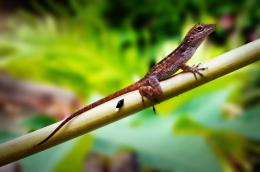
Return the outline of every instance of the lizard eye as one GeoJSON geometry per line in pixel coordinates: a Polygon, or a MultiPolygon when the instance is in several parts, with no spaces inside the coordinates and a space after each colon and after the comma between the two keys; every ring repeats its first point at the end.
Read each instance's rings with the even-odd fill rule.
{"type": "Polygon", "coordinates": [[[203,27],[200,25],[199,26],[198,25],[196,29],[198,29],[196,30],[200,32],[203,31],[203,27]]]}

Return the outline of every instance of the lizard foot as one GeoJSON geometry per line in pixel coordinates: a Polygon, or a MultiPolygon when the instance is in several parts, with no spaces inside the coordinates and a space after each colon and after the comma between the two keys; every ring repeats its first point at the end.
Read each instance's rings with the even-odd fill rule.
{"type": "Polygon", "coordinates": [[[207,69],[208,68],[202,68],[198,67],[201,65],[199,63],[198,65],[194,65],[190,67],[191,66],[183,65],[181,66],[182,70],[186,72],[191,72],[194,76],[196,80],[198,80],[197,75],[195,74],[197,74],[202,77],[204,77],[204,75],[199,71],[203,71],[207,69]]]}

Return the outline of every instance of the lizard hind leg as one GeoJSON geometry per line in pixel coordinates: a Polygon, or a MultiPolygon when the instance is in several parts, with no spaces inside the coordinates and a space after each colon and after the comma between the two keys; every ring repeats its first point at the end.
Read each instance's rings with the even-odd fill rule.
{"type": "Polygon", "coordinates": [[[142,101],[144,101],[144,97],[148,98],[150,101],[155,102],[156,102],[156,98],[153,88],[150,86],[141,86],[139,89],[139,93],[140,93],[142,97],[142,101]]]}
{"type": "MultiPolygon", "coordinates": [[[[151,102],[157,103],[159,99],[162,94],[162,91],[158,80],[154,77],[149,77],[147,81],[148,81],[148,85],[142,86],[139,88],[139,91],[142,97],[142,101],[144,101],[144,97],[148,98],[151,102]]],[[[156,110],[154,105],[153,108],[153,112],[156,113],[156,110]]]]}
{"type": "Polygon", "coordinates": [[[157,78],[153,77],[149,77],[148,79],[147,77],[147,85],[141,86],[139,89],[139,91],[142,97],[145,97],[149,99],[150,101],[154,102],[158,102],[158,100],[162,94],[162,92],[160,84],[157,78]]]}
{"type": "MultiPolygon", "coordinates": [[[[142,97],[142,102],[144,102],[144,97],[148,98],[149,100],[153,102],[157,102],[158,101],[156,97],[152,87],[150,86],[143,86],[139,88],[139,91],[142,97]]],[[[156,110],[154,104],[152,108],[154,113],[156,114],[156,110]]]]}

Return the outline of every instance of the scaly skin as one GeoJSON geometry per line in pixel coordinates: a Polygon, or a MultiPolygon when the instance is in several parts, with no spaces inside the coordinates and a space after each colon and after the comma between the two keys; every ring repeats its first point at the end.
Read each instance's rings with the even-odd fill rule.
{"type": "Polygon", "coordinates": [[[151,69],[144,77],[144,78],[133,84],[123,89],[118,91],[111,95],[101,99],[77,111],[65,119],[63,121],[51,134],[38,144],[39,146],[47,141],[56,133],[68,122],[75,117],[87,111],[113,99],[127,93],[138,89],[142,97],[146,97],[151,101],[155,102],[159,99],[162,94],[162,91],[159,82],[165,80],[169,78],[180,69],[186,72],[192,72],[197,80],[196,74],[203,76],[200,72],[201,70],[205,70],[205,68],[199,68],[198,65],[190,67],[184,64],[192,57],[196,50],[206,37],[215,30],[215,24],[198,24],[193,26],[187,34],[179,46],[166,57],[154,66],[151,69]]]}

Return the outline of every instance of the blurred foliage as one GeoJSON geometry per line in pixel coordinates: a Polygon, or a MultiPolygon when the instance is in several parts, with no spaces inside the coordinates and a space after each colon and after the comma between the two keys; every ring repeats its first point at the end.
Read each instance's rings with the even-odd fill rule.
{"type": "Polygon", "coordinates": [[[216,117],[223,120],[220,106],[221,107],[231,92],[227,90],[217,92],[212,94],[217,98],[215,99],[207,99],[209,97],[207,94],[193,99],[189,102],[190,105],[188,109],[184,103],[179,109],[185,109],[185,111],[174,111],[169,114],[175,114],[161,117],[153,115],[147,115],[147,111],[142,112],[136,116],[130,117],[108,126],[104,129],[99,129],[94,132],[97,139],[95,146],[98,151],[111,153],[119,149],[122,145],[126,145],[137,151],[139,155],[140,161],[150,166],[165,170],[176,171],[219,171],[218,163],[216,159],[210,151],[207,143],[202,141],[199,137],[183,136],[179,136],[172,132],[172,124],[180,117],[184,115],[192,115],[202,122],[211,120],[212,124],[216,125],[220,122],[215,122],[216,117]],[[207,120],[198,117],[202,115],[208,114],[208,108],[201,109],[200,107],[204,105],[205,98],[211,110],[213,108],[215,113],[210,115],[212,117],[207,120]],[[139,125],[133,127],[132,122],[136,123],[138,121],[139,125]],[[113,138],[109,137],[109,133],[113,133],[114,137],[113,138]],[[201,162],[202,162],[208,165],[202,165],[201,162]],[[187,163],[188,159],[193,159],[187,163]],[[203,154],[199,153],[203,151],[203,154]]]}
{"type": "MultiPolygon", "coordinates": [[[[86,97],[92,90],[84,88],[95,88],[102,92],[111,92],[111,88],[119,89],[124,81],[130,82],[131,78],[124,77],[132,74],[133,69],[137,72],[144,68],[142,61],[146,59],[137,60],[138,56],[138,52],[133,39],[133,46],[128,47],[122,54],[122,46],[120,43],[124,38],[119,35],[109,32],[105,29],[94,35],[98,35],[101,37],[95,38],[91,42],[83,39],[89,39],[87,35],[81,34],[82,32],[77,30],[69,31],[65,31],[59,30],[58,24],[52,17],[48,17],[42,21],[36,21],[35,25],[21,24],[16,30],[15,34],[9,35],[15,39],[9,38],[7,43],[5,38],[2,42],[10,45],[10,49],[16,49],[4,57],[1,67],[16,76],[23,78],[37,80],[42,80],[62,86],[66,86],[75,90],[80,95],[86,97]],[[121,66],[127,66],[122,70],[121,66]],[[29,68],[31,72],[27,72],[29,68]]],[[[129,37],[128,33],[126,33],[125,37],[129,37]]]]}
{"type": "MultiPolygon", "coordinates": [[[[216,0],[208,1],[203,0],[197,1],[173,1],[169,0],[159,1],[152,0],[148,1],[97,0],[91,1],[76,0],[58,1],[31,1],[27,5],[27,10],[21,10],[8,20],[8,30],[0,34],[0,68],[18,78],[43,82],[71,89],[84,100],[90,101],[100,95],[106,95],[123,87],[142,77],[152,64],[160,60],[179,44],[181,39],[189,28],[195,23],[217,23],[218,27],[215,33],[210,36],[209,41],[201,46],[189,63],[197,64],[259,37],[260,29],[259,21],[260,17],[259,9],[260,1],[252,0],[245,1],[241,0],[224,2],[216,0]]],[[[259,63],[251,66],[219,79],[162,103],[157,106],[159,115],[154,115],[149,109],[100,129],[82,137],[29,157],[20,161],[24,171],[82,171],[85,158],[92,149],[104,154],[114,154],[120,150],[127,148],[135,151],[141,163],[156,169],[175,171],[220,171],[224,169],[228,171],[235,171],[234,164],[244,169],[255,171],[256,165],[250,158],[259,154],[259,110],[259,63]],[[241,114],[226,105],[231,103],[236,108],[240,109],[241,114]]],[[[29,130],[34,130],[52,122],[50,118],[37,117],[26,118],[23,124],[29,130]]],[[[12,132],[0,132],[1,143],[18,135],[12,132]]]]}
{"type": "Polygon", "coordinates": [[[8,141],[17,137],[21,135],[15,132],[7,131],[0,131],[0,143],[2,143],[8,141]]]}
{"type": "Polygon", "coordinates": [[[21,126],[27,129],[28,132],[31,132],[44,127],[50,125],[55,122],[57,121],[53,119],[53,118],[46,115],[34,115],[36,116],[29,117],[24,120],[20,123],[21,126]]]}
{"type": "Polygon", "coordinates": [[[55,169],[56,172],[62,172],[69,171],[67,172],[74,171],[83,171],[84,163],[85,163],[86,155],[88,155],[92,147],[93,138],[91,136],[87,135],[79,138],[79,139],[73,146],[65,156],[64,156],[55,169]]]}
{"type": "Polygon", "coordinates": [[[45,172],[54,171],[59,163],[69,154],[70,150],[72,150],[75,144],[76,140],[76,139],[65,143],[62,145],[57,146],[49,149],[37,154],[35,154],[31,156],[21,160],[19,162],[22,166],[22,170],[28,172],[34,172],[37,168],[37,171],[41,172],[45,172]]]}
{"type": "Polygon", "coordinates": [[[260,147],[259,143],[255,142],[252,139],[251,141],[244,137],[235,133],[229,131],[213,130],[202,125],[191,119],[184,116],[183,118],[179,118],[176,123],[173,130],[179,134],[193,134],[198,135],[204,138],[210,146],[213,151],[220,161],[225,169],[224,171],[252,171],[253,166],[250,164],[253,158],[256,159],[258,164],[260,161],[260,147]]]}

